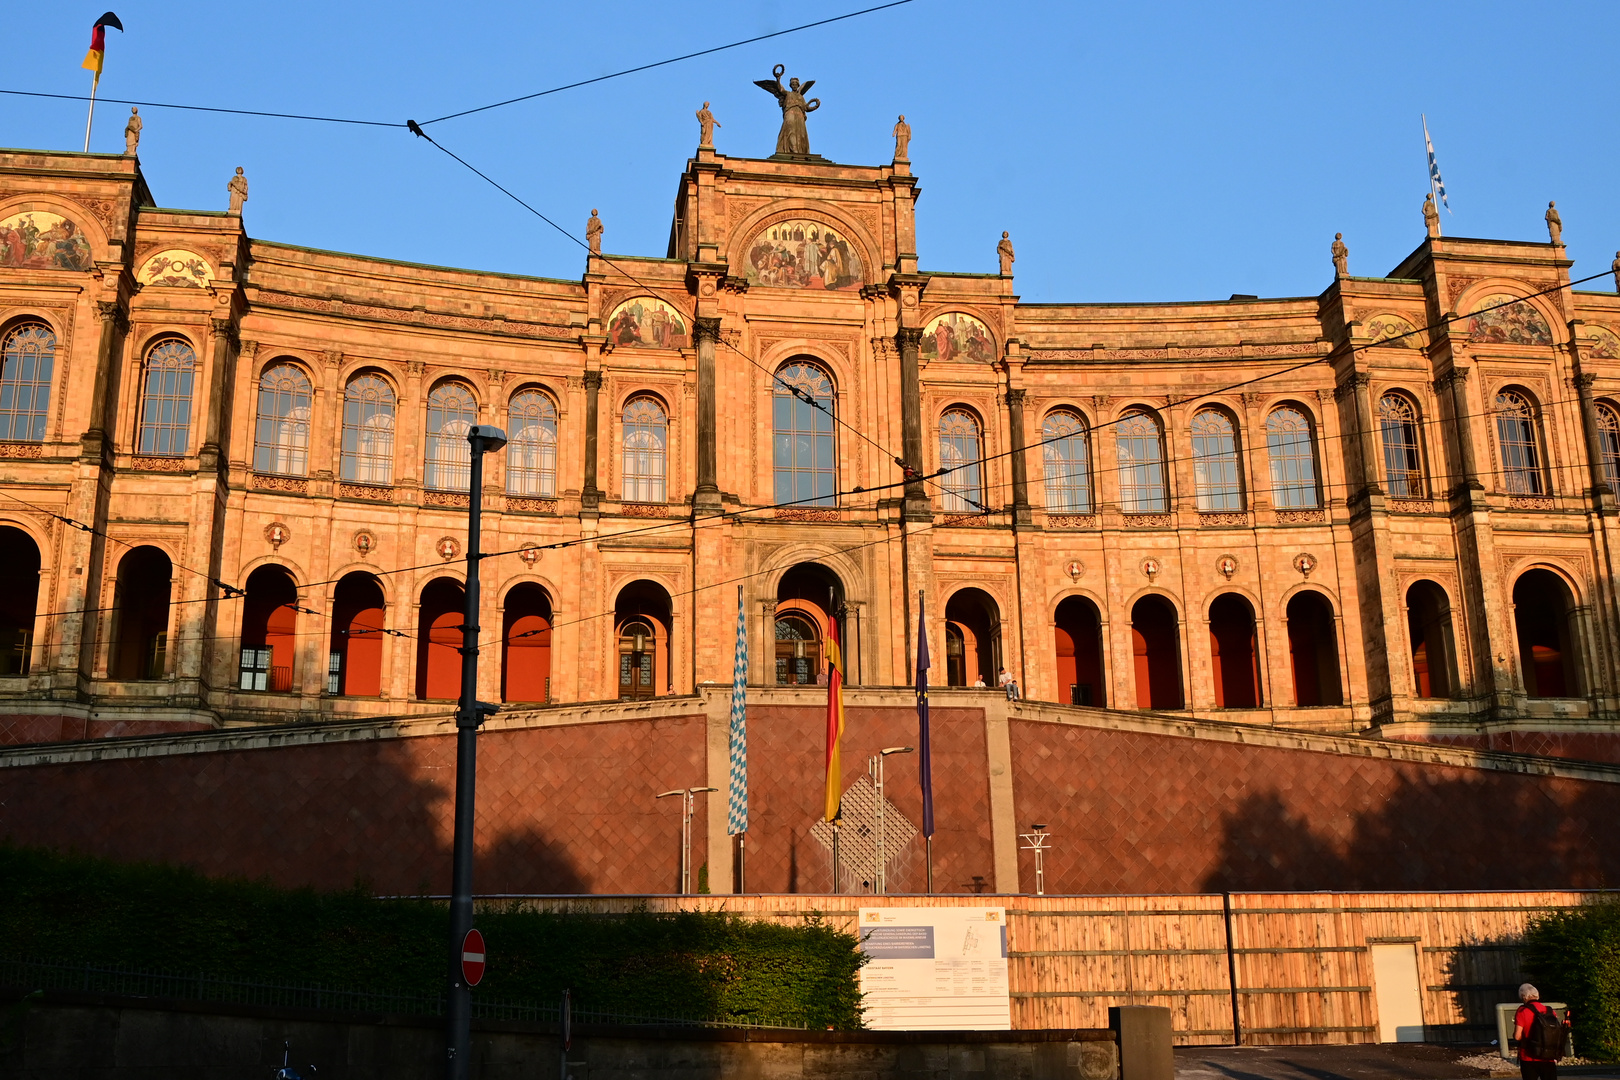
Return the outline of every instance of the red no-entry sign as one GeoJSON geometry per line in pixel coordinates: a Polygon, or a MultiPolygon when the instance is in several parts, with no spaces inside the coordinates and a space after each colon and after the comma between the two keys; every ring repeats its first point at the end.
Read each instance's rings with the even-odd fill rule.
{"type": "Polygon", "coordinates": [[[463,940],[461,959],[462,972],[464,980],[469,987],[475,987],[481,980],[486,968],[485,942],[479,930],[470,929],[463,940]]]}

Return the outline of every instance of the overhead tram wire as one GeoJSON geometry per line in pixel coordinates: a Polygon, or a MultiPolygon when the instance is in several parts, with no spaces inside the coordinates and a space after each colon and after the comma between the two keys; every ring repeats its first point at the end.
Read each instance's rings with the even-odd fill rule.
{"type": "MultiPolygon", "coordinates": [[[[638,287],[669,303],[661,289],[642,281],[608,256],[590,252],[588,244],[469,162],[428,135],[415,120],[410,120],[407,125],[412,134],[424,139],[543,221],[569,240],[602,260],[638,287]]],[[[913,467],[852,425],[838,417],[834,411],[818,402],[809,394],[790,384],[742,350],[721,338],[718,342],[778,382],[793,396],[828,416],[833,422],[846,429],[873,447],[909,474],[913,467]]],[[[919,479],[908,474],[908,480],[919,479]]]]}
{"type": "MultiPolygon", "coordinates": [[[[433,124],[645,71],[834,23],[910,3],[915,0],[892,0],[884,4],[725,44],[551,88],[530,94],[446,115],[422,123],[433,124]]],[[[385,128],[406,128],[408,123],[333,116],[113,98],[98,96],[97,100],[106,103],[127,104],[142,107],[385,128]]],[[[88,95],[8,89],[0,89],[0,94],[58,100],[89,101],[88,95]]]]}
{"type": "Polygon", "coordinates": [[[613,79],[712,54],[885,10],[913,2],[913,0],[891,0],[886,3],[855,11],[705,49],[595,77],[486,105],[464,110],[421,122],[425,126],[531,100],[559,92],[613,79]]]}
{"type": "MultiPolygon", "coordinates": [[[[132,544],[63,514],[0,490],[1,496],[29,507],[79,531],[90,534],[132,550],[141,545],[132,544]]],[[[200,577],[217,587],[225,594],[221,599],[233,599],[245,595],[244,590],[237,588],[210,574],[195,569],[171,559],[171,565],[200,577]]]]}

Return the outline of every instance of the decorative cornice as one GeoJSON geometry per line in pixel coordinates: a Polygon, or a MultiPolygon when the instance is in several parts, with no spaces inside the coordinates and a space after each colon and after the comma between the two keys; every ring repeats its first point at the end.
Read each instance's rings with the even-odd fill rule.
{"type": "Polygon", "coordinates": [[[397,324],[414,324],[514,336],[556,339],[572,339],[580,333],[576,327],[449,314],[315,297],[265,290],[261,290],[251,299],[255,307],[279,307],[340,316],[375,319],[397,324]]]}

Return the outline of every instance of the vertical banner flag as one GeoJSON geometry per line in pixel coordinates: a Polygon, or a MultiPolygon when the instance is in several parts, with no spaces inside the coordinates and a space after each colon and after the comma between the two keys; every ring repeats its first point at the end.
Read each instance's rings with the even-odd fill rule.
{"type": "Polygon", "coordinates": [[[839,815],[842,779],[840,744],[845,725],[842,695],[842,659],[839,643],[836,613],[829,612],[827,636],[828,689],[827,720],[826,780],[824,818],[828,821],[834,821],[839,815]]]}
{"type": "Polygon", "coordinates": [[[748,827],[748,774],[746,728],[746,680],[748,668],[748,649],[744,614],[743,589],[739,584],[733,683],[730,716],[730,781],[728,833],[734,835],[745,833],[748,827]]]}
{"type": "Polygon", "coordinates": [[[934,833],[934,816],[931,769],[931,749],[929,707],[927,691],[930,660],[923,600],[919,592],[919,616],[917,646],[916,688],[919,731],[919,766],[922,800],[922,832],[926,839],[934,833]]]}
{"type": "Polygon", "coordinates": [[[1450,212],[1445,186],[1438,166],[1436,156],[1426,124],[1426,115],[1420,114],[1422,118],[1431,188],[1432,191],[1446,208],[1450,212]]]}
{"type": "Polygon", "coordinates": [[[110,11],[103,14],[93,25],[91,43],[81,67],[93,71],[97,82],[103,69],[105,50],[105,28],[109,26],[120,31],[124,29],[116,15],[110,11]]]}

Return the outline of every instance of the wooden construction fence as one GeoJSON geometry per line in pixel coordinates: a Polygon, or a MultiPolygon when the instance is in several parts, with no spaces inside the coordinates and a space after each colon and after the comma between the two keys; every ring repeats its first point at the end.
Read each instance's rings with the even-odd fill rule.
{"type": "Polygon", "coordinates": [[[1113,896],[826,896],[786,895],[527,898],[536,907],[608,914],[627,911],[727,910],[747,917],[795,922],[816,916],[853,933],[860,906],[1006,906],[1013,1028],[1105,1027],[1110,1005],[1149,1004],[1169,1006],[1180,1044],[1274,1044],[1375,1042],[1379,1039],[1377,992],[1370,947],[1380,943],[1411,943],[1417,952],[1425,1038],[1432,1042],[1485,1042],[1495,1033],[1494,1003],[1511,1000],[1520,981],[1518,947],[1530,918],[1539,913],[1578,906],[1597,894],[1567,891],[1473,893],[1256,893],[1113,896]]]}

